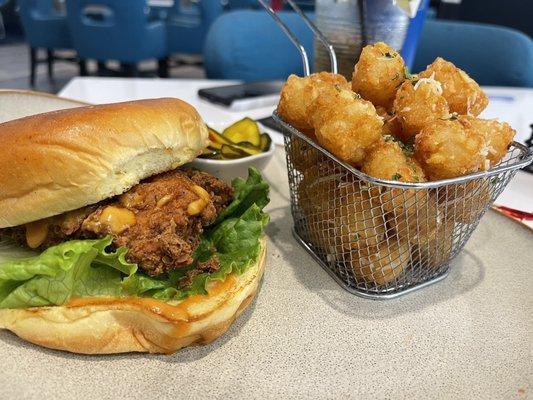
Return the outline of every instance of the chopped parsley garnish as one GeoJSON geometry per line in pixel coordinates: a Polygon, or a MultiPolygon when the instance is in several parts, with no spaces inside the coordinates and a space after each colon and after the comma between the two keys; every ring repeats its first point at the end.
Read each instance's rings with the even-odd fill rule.
{"type": "Polygon", "coordinates": [[[404,75],[405,79],[410,79],[414,76],[409,72],[409,70],[407,66],[404,66],[404,75]]]}
{"type": "Polygon", "coordinates": [[[386,58],[390,58],[391,59],[396,57],[397,55],[397,53],[393,53],[387,52],[383,54],[386,58]]]}
{"type": "Polygon", "coordinates": [[[385,141],[386,142],[395,141],[395,139],[392,135],[386,134],[384,135],[383,136],[383,137],[385,141]]]}
{"type": "Polygon", "coordinates": [[[400,180],[402,176],[400,175],[402,174],[396,173],[392,176],[392,180],[396,181],[400,180]]]}
{"type": "Polygon", "coordinates": [[[405,156],[409,157],[413,156],[414,152],[414,136],[413,136],[405,143],[398,141],[398,143],[403,152],[405,156]]]}

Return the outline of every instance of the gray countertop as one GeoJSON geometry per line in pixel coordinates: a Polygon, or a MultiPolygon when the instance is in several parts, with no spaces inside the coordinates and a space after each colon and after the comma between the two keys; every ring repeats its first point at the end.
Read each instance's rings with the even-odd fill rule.
{"type": "Polygon", "coordinates": [[[283,152],[279,149],[265,173],[272,184],[267,267],[261,289],[255,301],[222,338],[207,346],[185,349],[171,356],[136,354],[112,356],[79,356],[41,348],[23,342],[11,333],[0,331],[0,355],[2,362],[0,377],[0,398],[70,399],[77,398],[191,398],[341,398],[354,397],[377,398],[502,398],[526,398],[531,395],[533,304],[532,280],[533,254],[533,232],[491,211],[487,213],[464,250],[453,262],[450,275],[443,281],[395,300],[379,301],[366,300],[344,292],[293,239],[283,152]]]}

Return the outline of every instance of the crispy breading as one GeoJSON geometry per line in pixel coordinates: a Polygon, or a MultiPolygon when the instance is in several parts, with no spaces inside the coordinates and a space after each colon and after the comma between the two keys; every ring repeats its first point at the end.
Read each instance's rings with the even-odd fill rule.
{"type": "Polygon", "coordinates": [[[379,42],[372,45],[368,45],[363,48],[359,60],[355,66],[352,78],[352,90],[358,93],[365,99],[372,102],[376,106],[383,106],[387,111],[391,110],[396,91],[405,78],[405,64],[400,54],[395,50],[383,42],[379,42]]]}
{"type": "Polygon", "coordinates": [[[433,78],[442,84],[443,94],[448,103],[450,111],[463,115],[467,115],[477,116],[488,106],[488,98],[480,87],[467,73],[460,69],[450,62],[439,57],[423,71],[419,75],[420,78],[433,78]]]}
{"type": "Polygon", "coordinates": [[[360,166],[371,146],[381,138],[381,132],[383,124],[382,118],[378,116],[372,103],[362,99],[356,93],[338,86],[323,87],[320,95],[312,103],[310,108],[311,120],[319,144],[344,161],[355,166],[360,166]]]}

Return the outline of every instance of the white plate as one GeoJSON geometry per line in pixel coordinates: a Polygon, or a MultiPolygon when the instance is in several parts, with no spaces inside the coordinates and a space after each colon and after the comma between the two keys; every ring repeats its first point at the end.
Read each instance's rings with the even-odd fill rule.
{"type": "Polygon", "coordinates": [[[83,106],[89,104],[82,102],[68,99],[49,94],[31,91],[19,90],[0,89],[0,123],[36,114],[65,109],[83,106]]]}

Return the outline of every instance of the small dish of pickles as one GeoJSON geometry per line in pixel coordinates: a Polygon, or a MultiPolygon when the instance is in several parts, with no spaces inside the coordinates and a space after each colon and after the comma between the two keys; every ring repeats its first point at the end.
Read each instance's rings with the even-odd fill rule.
{"type": "Polygon", "coordinates": [[[224,124],[208,124],[209,137],[210,143],[200,156],[191,163],[193,167],[198,168],[227,181],[231,181],[236,176],[246,176],[249,167],[254,166],[260,170],[264,169],[270,161],[273,155],[275,147],[270,136],[266,133],[262,133],[261,125],[250,118],[244,118],[230,125],[224,124]]]}

